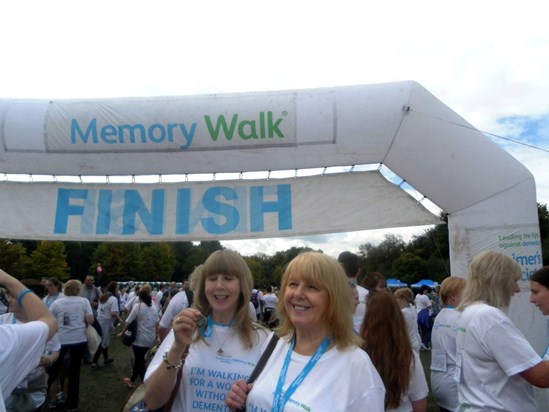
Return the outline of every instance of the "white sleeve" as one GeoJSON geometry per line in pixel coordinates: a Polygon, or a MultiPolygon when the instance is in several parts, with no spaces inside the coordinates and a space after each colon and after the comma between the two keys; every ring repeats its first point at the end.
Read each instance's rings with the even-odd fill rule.
{"type": "Polygon", "coordinates": [[[172,324],[173,318],[180,312],[185,309],[189,306],[187,297],[185,292],[181,291],[174,295],[170,301],[166,310],[162,317],[160,323],[160,327],[166,329],[170,329],[172,324]]]}
{"type": "Polygon", "coordinates": [[[411,401],[415,401],[423,399],[427,397],[429,391],[428,386],[422,364],[419,355],[413,350],[414,358],[414,364],[411,370],[412,373],[410,385],[408,389],[408,396],[411,401]]]}
{"type": "Polygon", "coordinates": [[[38,366],[40,358],[44,351],[49,329],[45,323],[40,321],[35,321],[22,324],[0,325],[0,364],[4,373],[0,373],[0,387],[2,391],[2,397],[5,399],[11,394],[13,390],[32,370],[38,366]]]}

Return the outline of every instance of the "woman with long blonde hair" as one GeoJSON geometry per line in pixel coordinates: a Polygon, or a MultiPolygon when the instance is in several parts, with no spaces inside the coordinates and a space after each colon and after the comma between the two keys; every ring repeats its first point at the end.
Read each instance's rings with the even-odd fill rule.
{"type": "Polygon", "coordinates": [[[462,299],[458,308],[460,312],[457,322],[456,354],[458,361],[458,411],[537,411],[537,405],[531,385],[545,388],[549,387],[549,361],[543,361],[523,335],[506,314],[513,294],[521,291],[518,282],[522,275],[521,267],[513,259],[498,252],[488,251],[475,256],[470,264],[462,299]]]}

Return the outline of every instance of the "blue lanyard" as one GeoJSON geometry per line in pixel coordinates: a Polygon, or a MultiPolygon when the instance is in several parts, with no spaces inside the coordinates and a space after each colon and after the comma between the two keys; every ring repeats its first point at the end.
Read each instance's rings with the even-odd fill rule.
{"type": "Polygon", "coordinates": [[[549,351],[549,347],[548,345],[542,357],[544,359],[546,359],[546,355],[547,355],[549,351]]]}
{"type": "Polygon", "coordinates": [[[325,352],[331,341],[331,337],[326,337],[310,359],[303,369],[290,385],[284,393],[281,392],[285,381],[293,350],[295,346],[295,337],[291,342],[283,364],[276,388],[273,401],[272,412],[281,412],[287,402],[301,383],[310,372],[321,357],[325,352]]]}

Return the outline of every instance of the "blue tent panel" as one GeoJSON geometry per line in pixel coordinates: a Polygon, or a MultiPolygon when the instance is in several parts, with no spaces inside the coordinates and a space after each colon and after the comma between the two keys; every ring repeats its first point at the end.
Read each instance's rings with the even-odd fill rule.
{"type": "Polygon", "coordinates": [[[432,288],[436,286],[440,286],[441,285],[437,282],[433,281],[429,279],[423,279],[418,282],[414,284],[411,285],[412,288],[419,288],[425,285],[426,285],[432,288]]]}
{"type": "Polygon", "coordinates": [[[392,288],[396,288],[405,287],[409,286],[407,284],[402,282],[398,279],[395,279],[391,278],[386,280],[387,286],[387,287],[392,288]]]}

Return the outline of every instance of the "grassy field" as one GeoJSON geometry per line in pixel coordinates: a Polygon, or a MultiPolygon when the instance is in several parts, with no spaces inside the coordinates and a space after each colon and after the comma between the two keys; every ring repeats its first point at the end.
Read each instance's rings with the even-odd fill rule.
{"type": "MultiPolygon", "coordinates": [[[[122,381],[123,378],[131,374],[130,348],[124,347],[118,338],[113,337],[109,348],[110,356],[116,360],[113,364],[95,371],[91,371],[90,367],[83,365],[81,376],[80,412],[114,412],[119,411],[124,400],[130,391],[122,381]]],[[[421,357],[427,379],[429,383],[430,352],[425,352],[421,351],[421,357]]],[[[431,395],[429,396],[428,403],[427,412],[438,412],[439,410],[431,395]]],[[[55,409],[54,411],[62,412],[65,409],[55,409]]],[[[48,411],[48,407],[44,410],[48,411]]]]}

